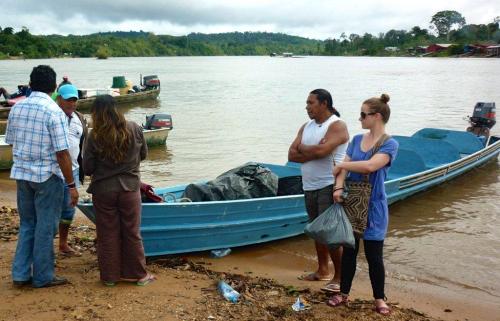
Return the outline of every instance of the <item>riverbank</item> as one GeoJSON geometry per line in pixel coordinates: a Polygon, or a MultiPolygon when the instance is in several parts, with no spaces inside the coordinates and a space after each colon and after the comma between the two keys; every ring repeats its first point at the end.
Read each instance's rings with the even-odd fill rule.
{"type": "MultiPolygon", "coordinates": [[[[49,289],[16,289],[11,285],[10,266],[16,243],[17,214],[4,209],[0,213],[0,231],[3,237],[0,241],[0,251],[5,254],[0,258],[0,288],[6,299],[0,302],[0,312],[1,320],[26,320],[35,318],[39,320],[71,319],[88,320],[97,319],[114,320],[158,319],[174,320],[227,319],[231,316],[238,320],[264,319],[271,320],[333,320],[341,317],[346,320],[377,320],[381,317],[372,311],[371,288],[367,271],[358,271],[351,295],[356,301],[348,308],[333,309],[325,305],[325,296],[320,290],[322,282],[306,282],[297,280],[297,274],[315,269],[314,261],[304,257],[300,258],[294,257],[295,253],[284,251],[281,245],[292,240],[284,240],[265,246],[254,246],[234,249],[230,255],[218,260],[208,257],[207,252],[184,256],[176,256],[149,262],[149,269],[158,276],[158,281],[144,288],[123,284],[110,288],[103,287],[98,281],[98,271],[93,240],[95,234],[92,223],[79,214],[70,234],[71,242],[82,248],[82,257],[66,258],[57,258],[57,273],[69,277],[71,285],[49,289]],[[242,301],[236,305],[225,302],[216,291],[216,281],[220,279],[226,279],[244,294],[242,301]],[[311,310],[298,313],[292,311],[291,306],[299,294],[312,304],[311,310]],[[39,299],[39,292],[43,292],[43,300],[39,299]]],[[[387,281],[387,294],[394,312],[388,320],[430,320],[434,318],[446,320],[498,320],[499,310],[492,302],[479,301],[435,284],[426,284],[388,276],[387,281]]],[[[15,182],[0,177],[0,206],[15,208],[15,182]]]]}
{"type": "MultiPolygon", "coordinates": [[[[0,257],[0,287],[3,299],[0,305],[1,320],[120,320],[229,320],[334,320],[340,318],[347,320],[377,320],[381,317],[372,312],[372,300],[355,300],[347,307],[332,308],[325,305],[325,294],[306,286],[286,285],[272,279],[259,276],[260,272],[252,272],[249,267],[238,272],[238,268],[232,267],[223,272],[217,270],[221,267],[209,259],[203,260],[190,257],[172,257],[157,259],[148,263],[148,269],[157,276],[158,280],[144,287],[123,283],[113,287],[105,287],[98,280],[98,272],[93,239],[95,230],[83,224],[88,223],[79,219],[72,228],[71,233],[73,244],[83,252],[83,256],[69,258],[57,257],[56,273],[65,276],[71,281],[69,285],[46,289],[16,288],[10,284],[10,265],[17,238],[17,215],[15,210],[2,206],[0,225],[1,236],[0,251],[7,254],[0,257]],[[226,302],[217,291],[215,283],[222,278],[243,295],[237,304],[226,302]],[[294,312],[291,306],[299,296],[311,305],[306,311],[294,312]]],[[[404,308],[391,301],[393,311],[390,317],[384,320],[435,320],[412,309],[404,308]]]]}

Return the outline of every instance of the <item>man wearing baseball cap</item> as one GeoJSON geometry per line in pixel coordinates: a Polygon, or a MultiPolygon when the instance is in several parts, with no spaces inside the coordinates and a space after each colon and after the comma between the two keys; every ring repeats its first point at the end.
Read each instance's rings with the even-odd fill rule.
{"type": "MultiPolygon", "coordinates": [[[[76,111],[78,96],[78,90],[73,84],[67,84],[61,86],[58,90],[56,101],[59,106],[64,112],[68,118],[69,136],[69,152],[71,157],[73,176],[76,183],[80,182],[83,184],[84,177],[81,163],[82,157],[81,152],[84,140],[88,133],[88,128],[85,120],[82,114],[76,111]]],[[[65,186],[62,210],[59,223],[59,251],[60,255],[69,256],[80,256],[80,254],[68,245],[68,238],[69,228],[72,222],[75,212],[75,208],[70,206],[69,201],[69,188],[65,186]]]]}

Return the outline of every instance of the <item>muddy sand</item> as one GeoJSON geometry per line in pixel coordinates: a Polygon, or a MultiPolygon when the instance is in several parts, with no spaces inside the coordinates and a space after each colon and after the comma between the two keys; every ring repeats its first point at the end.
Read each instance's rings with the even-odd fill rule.
{"type": "Polygon", "coordinates": [[[270,264],[255,264],[246,251],[235,251],[229,256],[219,259],[210,258],[206,252],[187,256],[171,256],[148,260],[148,269],[159,278],[149,285],[141,287],[130,283],[120,283],[113,287],[106,287],[100,283],[94,244],[95,232],[94,225],[79,213],[70,231],[70,242],[83,253],[80,257],[56,257],[56,274],[67,277],[72,284],[52,288],[36,289],[29,287],[16,288],[12,284],[10,268],[17,240],[18,218],[16,210],[14,184],[3,180],[0,189],[0,294],[0,320],[115,320],[119,321],[136,320],[387,320],[500,320],[490,308],[475,304],[464,304],[466,299],[445,289],[427,288],[423,285],[387,280],[390,293],[389,303],[392,309],[391,316],[384,317],[374,312],[369,278],[361,272],[356,277],[349,306],[331,308],[325,304],[326,296],[320,290],[321,282],[306,282],[297,280],[296,274],[314,268],[314,264],[302,266],[303,270],[286,269],[286,259],[270,257],[270,264]],[[226,301],[217,290],[218,280],[224,280],[242,294],[238,303],[234,304],[226,301]],[[297,313],[291,307],[299,296],[311,305],[309,309],[297,313]]]}
{"type": "MultiPolygon", "coordinates": [[[[58,257],[56,261],[56,274],[68,277],[72,284],[52,288],[36,289],[29,287],[14,287],[11,282],[10,271],[11,261],[17,238],[18,220],[16,210],[3,206],[0,210],[0,251],[3,255],[0,260],[0,272],[2,299],[0,306],[0,320],[188,320],[335,320],[341,318],[347,320],[376,320],[382,318],[372,310],[373,306],[371,301],[355,300],[346,307],[330,308],[325,303],[325,295],[319,291],[288,285],[280,284],[274,280],[248,274],[226,273],[212,270],[210,262],[201,261],[175,256],[154,259],[148,262],[148,269],[159,278],[146,286],[137,286],[132,283],[120,283],[113,287],[107,287],[98,282],[98,271],[94,243],[95,228],[79,223],[73,225],[71,232],[72,243],[83,253],[81,257],[58,257]],[[221,279],[233,286],[242,296],[237,304],[226,302],[217,290],[216,284],[221,279]],[[296,312],[290,308],[299,295],[311,306],[307,310],[296,312]]],[[[392,302],[393,313],[385,320],[434,320],[412,309],[402,308],[392,302]]]]}

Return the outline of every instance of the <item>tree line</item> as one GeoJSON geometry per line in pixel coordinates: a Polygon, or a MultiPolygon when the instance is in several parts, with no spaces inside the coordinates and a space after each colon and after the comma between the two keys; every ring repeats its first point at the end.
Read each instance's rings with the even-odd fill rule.
{"type": "Polygon", "coordinates": [[[499,17],[494,18],[492,22],[487,24],[467,24],[465,19],[459,12],[448,10],[439,12],[432,16],[429,29],[416,26],[408,30],[392,30],[374,35],[367,33],[362,35],[341,33],[340,37],[323,40],[317,40],[277,33],[259,32],[238,32],[211,34],[193,33],[183,36],[157,35],[153,33],[141,31],[119,32],[109,32],[78,36],[74,35],[63,36],[59,35],[32,35],[26,27],[17,32],[11,27],[0,27],[0,58],[18,57],[31,58],[76,57],[98,57],[179,56],[252,55],[268,55],[272,53],[292,52],[297,55],[367,55],[372,56],[395,55],[405,55],[407,48],[435,43],[454,43],[459,47],[469,43],[500,43],[499,17]],[[394,50],[386,50],[390,46],[394,50]]]}

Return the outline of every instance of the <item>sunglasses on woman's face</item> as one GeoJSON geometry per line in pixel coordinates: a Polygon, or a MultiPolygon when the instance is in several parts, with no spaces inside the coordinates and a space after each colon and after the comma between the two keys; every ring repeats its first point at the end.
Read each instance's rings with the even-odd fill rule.
{"type": "Polygon", "coordinates": [[[362,111],[361,113],[360,111],[360,115],[361,119],[365,119],[367,116],[377,114],[376,112],[372,112],[366,113],[362,111]]]}

